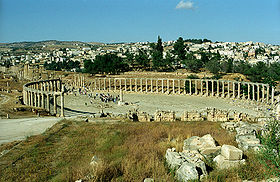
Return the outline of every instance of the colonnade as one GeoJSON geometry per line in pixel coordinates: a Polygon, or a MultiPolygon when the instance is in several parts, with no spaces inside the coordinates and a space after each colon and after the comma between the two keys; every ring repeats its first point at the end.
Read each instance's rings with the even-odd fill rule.
{"type": "Polygon", "coordinates": [[[79,80],[79,82],[75,81],[74,85],[78,83],[78,86],[85,85],[89,86],[92,91],[95,90],[114,91],[121,90],[131,92],[161,93],[174,94],[196,95],[201,96],[207,96],[227,98],[233,98],[246,100],[250,100],[274,104],[275,100],[274,95],[274,88],[269,86],[268,84],[245,82],[222,80],[195,79],[166,79],[144,78],[109,78],[96,78],[90,81],[85,82],[84,78],[79,80]]]}
{"type": "Polygon", "coordinates": [[[53,112],[56,116],[58,114],[57,107],[57,100],[60,95],[61,103],[60,101],[61,105],[60,116],[64,117],[64,86],[62,85],[62,81],[59,79],[55,79],[53,80],[49,80],[33,82],[28,83],[23,86],[23,100],[24,104],[29,106],[41,108],[45,109],[49,112],[51,112],[50,102],[53,101],[53,112]]]}

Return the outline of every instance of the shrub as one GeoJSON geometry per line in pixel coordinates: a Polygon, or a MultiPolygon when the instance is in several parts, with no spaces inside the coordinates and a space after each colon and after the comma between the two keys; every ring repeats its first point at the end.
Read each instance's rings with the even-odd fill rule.
{"type": "Polygon", "coordinates": [[[260,136],[261,142],[263,146],[259,152],[259,161],[266,167],[267,171],[266,170],[266,175],[271,175],[275,176],[280,177],[280,160],[279,156],[280,152],[280,125],[279,121],[270,121],[266,127],[263,134],[260,136]]]}

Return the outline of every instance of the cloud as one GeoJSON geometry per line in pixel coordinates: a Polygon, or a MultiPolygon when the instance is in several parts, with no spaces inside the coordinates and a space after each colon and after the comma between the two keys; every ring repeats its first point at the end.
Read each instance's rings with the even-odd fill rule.
{"type": "Polygon", "coordinates": [[[194,8],[193,3],[192,1],[188,1],[184,2],[183,0],[181,1],[177,4],[176,9],[193,9],[194,8]]]}

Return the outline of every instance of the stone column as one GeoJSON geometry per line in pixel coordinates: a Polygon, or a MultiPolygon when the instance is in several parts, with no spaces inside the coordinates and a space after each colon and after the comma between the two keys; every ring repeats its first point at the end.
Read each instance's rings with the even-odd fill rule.
{"type": "Polygon", "coordinates": [[[141,92],[143,92],[143,79],[141,78],[140,80],[141,92]]]}
{"type": "Polygon", "coordinates": [[[272,106],[274,103],[274,87],[272,86],[271,100],[272,106]]]}
{"type": "Polygon", "coordinates": [[[45,95],[47,96],[46,101],[46,109],[49,113],[50,111],[50,95],[49,94],[45,95]]]}
{"type": "Polygon", "coordinates": [[[201,84],[201,92],[200,94],[202,97],[203,93],[203,80],[200,80],[201,84]]]}
{"type": "Polygon", "coordinates": [[[125,89],[123,90],[127,91],[127,81],[125,77],[124,79],[124,83],[125,89]]]}
{"type": "Polygon", "coordinates": [[[37,103],[38,101],[37,106],[37,107],[41,107],[41,97],[40,93],[37,93],[37,98],[38,96],[37,103]]]}
{"type": "Polygon", "coordinates": [[[31,95],[30,100],[30,104],[33,108],[34,104],[34,97],[33,92],[30,92],[30,97],[31,95]]]}
{"type": "Polygon", "coordinates": [[[38,106],[37,103],[38,105],[37,97],[38,99],[37,94],[37,93],[34,92],[34,103],[35,107],[39,107],[38,106]]]}
{"type": "MultiPolygon", "coordinates": [[[[189,83],[189,95],[192,95],[192,80],[190,78],[189,83]]],[[[195,84],[196,89],[197,87],[197,85],[195,84]]]]}
{"type": "Polygon", "coordinates": [[[264,102],[265,98],[265,87],[262,83],[262,102],[264,102]]]}
{"type": "Polygon", "coordinates": [[[266,100],[268,104],[269,101],[269,85],[267,85],[267,91],[266,100]]]}
{"type": "Polygon", "coordinates": [[[158,79],[156,79],[156,92],[159,93],[158,83],[158,79]]]}
{"type": "Polygon", "coordinates": [[[130,77],[130,91],[132,91],[132,79],[130,77]]]}
{"type": "Polygon", "coordinates": [[[101,80],[102,79],[98,78],[99,86],[99,90],[101,90],[101,80]]]}
{"type": "Polygon", "coordinates": [[[164,80],[162,78],[161,82],[162,80],[162,93],[164,93],[164,80]]]}
{"type": "Polygon", "coordinates": [[[235,82],[232,82],[233,88],[233,97],[231,98],[235,98],[235,82]]]}
{"type": "Polygon", "coordinates": [[[116,86],[117,88],[116,83],[116,78],[114,78],[114,89],[116,92],[116,86]]]}
{"type": "Polygon", "coordinates": [[[41,98],[42,96],[41,101],[41,106],[44,110],[45,108],[45,98],[43,93],[41,93],[41,98]]]}
{"type": "Polygon", "coordinates": [[[94,82],[94,89],[97,90],[97,79],[95,77],[94,82]]]}
{"type": "Polygon", "coordinates": [[[260,92],[258,91],[260,91],[259,87],[259,83],[257,86],[257,99],[259,102],[260,98],[260,92]]]}
{"type": "Polygon", "coordinates": [[[64,88],[62,88],[61,97],[61,115],[59,116],[64,117],[65,116],[64,113],[64,88]]]}
{"type": "Polygon", "coordinates": [[[222,83],[222,97],[225,97],[225,85],[223,80],[222,83]]]}
{"type": "Polygon", "coordinates": [[[150,79],[151,83],[151,93],[153,93],[153,79],[150,79]]]}
{"type": "Polygon", "coordinates": [[[181,80],[177,80],[178,82],[178,94],[181,94],[181,80]]]}
{"type": "Polygon", "coordinates": [[[148,92],[148,82],[146,77],[146,85],[145,89],[146,87],[146,92],[148,92]]]}
{"type": "Polygon", "coordinates": [[[250,99],[250,84],[248,82],[248,98],[246,99],[250,99]]]}
{"type": "Polygon", "coordinates": [[[209,85],[208,84],[208,80],[206,80],[206,96],[208,96],[209,85]]]}
{"type": "Polygon", "coordinates": [[[228,86],[228,96],[226,97],[230,98],[230,82],[229,81],[227,82],[228,86]]]}
{"type": "Polygon", "coordinates": [[[252,84],[252,96],[253,96],[252,100],[255,100],[255,86],[256,85],[252,84]]]}
{"type": "MultiPolygon", "coordinates": [[[[142,78],[140,78],[139,81],[140,92],[143,92],[143,87],[142,78]]],[[[136,89],[138,82],[136,78],[134,79],[135,87],[136,89]]]]}
{"type": "MultiPolygon", "coordinates": [[[[138,92],[138,79],[136,77],[135,82],[135,92],[138,92]]],[[[142,88],[142,82],[141,84],[141,90],[142,88]]],[[[141,91],[142,93],[142,90],[141,91]]]]}
{"type": "Polygon", "coordinates": [[[119,79],[119,85],[121,91],[122,89],[122,79],[119,79]]]}
{"type": "Polygon", "coordinates": [[[57,83],[56,79],[53,83],[54,90],[56,93],[57,89],[57,83]]]}
{"type": "Polygon", "coordinates": [[[214,95],[214,81],[213,80],[211,81],[212,85],[212,98],[214,95]]]}
{"type": "Polygon", "coordinates": [[[198,95],[198,84],[196,79],[195,82],[195,94],[198,95]]]}
{"type": "Polygon", "coordinates": [[[108,78],[109,86],[109,91],[111,91],[111,78],[108,78]]]}
{"type": "Polygon", "coordinates": [[[219,80],[217,80],[217,97],[219,97],[219,88],[220,90],[219,80]]]}
{"type": "Polygon", "coordinates": [[[106,78],[104,78],[104,90],[106,90],[106,78]]]}
{"type": "Polygon", "coordinates": [[[239,81],[238,84],[238,97],[240,100],[240,86],[241,86],[239,81]]]}
{"type": "Polygon", "coordinates": [[[54,113],[56,116],[57,112],[57,97],[54,93],[53,98],[53,105],[54,113]]]}
{"type": "Polygon", "coordinates": [[[175,94],[175,80],[173,78],[172,82],[173,80],[173,89],[172,87],[173,91],[173,94],[175,94]]]}
{"type": "Polygon", "coordinates": [[[167,92],[169,95],[169,79],[167,79],[167,92]]]}

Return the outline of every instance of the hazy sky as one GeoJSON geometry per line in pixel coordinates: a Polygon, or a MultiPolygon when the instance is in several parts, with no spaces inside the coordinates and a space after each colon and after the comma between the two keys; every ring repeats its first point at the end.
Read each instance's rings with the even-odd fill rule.
{"type": "Polygon", "coordinates": [[[30,41],[47,40],[72,40],[106,42],[119,42],[156,41],[159,34],[164,41],[175,40],[181,35],[184,39],[191,38],[206,38],[215,41],[249,41],[262,42],[276,44],[280,44],[280,0],[195,0],[191,1],[187,0],[182,1],[178,0],[0,0],[0,42],[30,41]]]}

